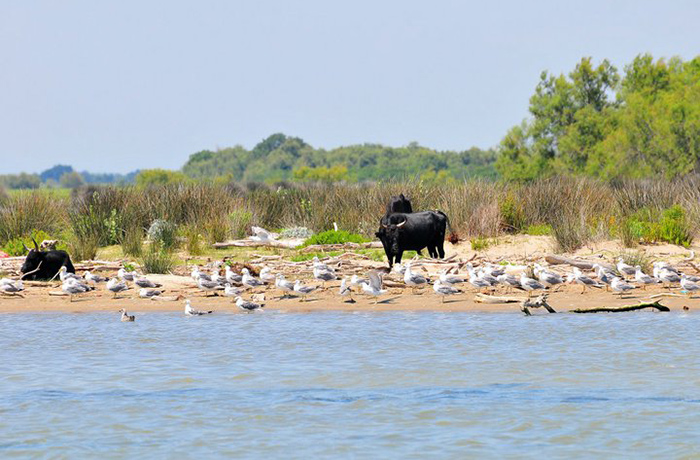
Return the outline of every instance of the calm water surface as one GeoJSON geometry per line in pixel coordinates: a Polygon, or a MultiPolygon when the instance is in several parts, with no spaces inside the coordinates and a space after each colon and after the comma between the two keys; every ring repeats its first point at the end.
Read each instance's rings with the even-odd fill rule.
{"type": "Polygon", "coordinates": [[[133,324],[118,322],[118,314],[0,314],[0,457],[77,458],[334,457],[356,458],[573,457],[700,457],[700,315],[644,313],[588,315],[564,314],[526,318],[517,314],[419,313],[337,313],[287,314],[270,313],[189,318],[173,313],[141,314],[133,324]]]}

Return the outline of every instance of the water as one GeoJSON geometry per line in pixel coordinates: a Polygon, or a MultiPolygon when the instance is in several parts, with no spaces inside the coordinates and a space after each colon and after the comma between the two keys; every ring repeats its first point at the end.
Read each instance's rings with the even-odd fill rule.
{"type": "Polygon", "coordinates": [[[0,314],[0,458],[22,457],[51,458],[185,458],[240,457],[291,458],[328,457],[360,458],[571,457],[687,457],[700,456],[700,343],[697,338],[700,315],[645,313],[586,315],[562,314],[527,318],[517,314],[419,313],[336,313],[288,314],[269,313],[188,318],[176,313],[139,314],[136,323],[119,323],[117,314],[0,314]]]}

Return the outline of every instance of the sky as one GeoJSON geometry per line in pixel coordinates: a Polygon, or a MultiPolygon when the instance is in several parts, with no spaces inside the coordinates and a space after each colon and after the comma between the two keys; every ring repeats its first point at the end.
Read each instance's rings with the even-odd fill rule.
{"type": "Polygon", "coordinates": [[[413,141],[443,151],[495,147],[509,128],[526,118],[528,101],[543,70],[567,74],[584,55],[597,61],[607,58],[620,69],[639,54],[690,59],[700,54],[699,1],[591,0],[584,2],[544,1],[446,1],[380,0],[326,1],[321,0],[181,1],[0,1],[0,173],[39,172],[59,163],[94,172],[123,172],[156,167],[178,170],[195,151],[241,145],[249,148],[276,131],[300,137],[313,146],[327,148],[367,142],[401,147],[413,141]]]}

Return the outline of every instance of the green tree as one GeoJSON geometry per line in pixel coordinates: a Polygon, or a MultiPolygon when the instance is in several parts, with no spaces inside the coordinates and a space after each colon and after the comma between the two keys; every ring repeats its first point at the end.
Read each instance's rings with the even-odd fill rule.
{"type": "Polygon", "coordinates": [[[142,170],[136,177],[136,185],[141,186],[164,185],[175,184],[187,181],[187,177],[181,172],[162,169],[150,169],[148,170],[142,170]]]}
{"type": "Polygon", "coordinates": [[[62,187],[74,189],[83,186],[85,183],[82,176],[76,171],[71,171],[73,172],[68,172],[61,175],[59,182],[62,187]]]}

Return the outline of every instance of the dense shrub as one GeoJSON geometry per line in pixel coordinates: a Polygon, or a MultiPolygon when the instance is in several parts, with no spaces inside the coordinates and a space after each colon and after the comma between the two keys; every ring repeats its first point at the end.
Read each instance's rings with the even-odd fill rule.
{"type": "Polygon", "coordinates": [[[359,234],[353,234],[349,232],[340,230],[341,231],[330,230],[312,236],[304,242],[303,247],[314,245],[328,244],[357,243],[362,243],[368,241],[359,234]]]}

